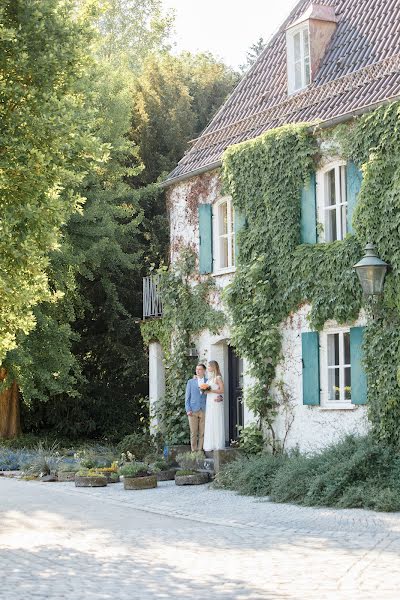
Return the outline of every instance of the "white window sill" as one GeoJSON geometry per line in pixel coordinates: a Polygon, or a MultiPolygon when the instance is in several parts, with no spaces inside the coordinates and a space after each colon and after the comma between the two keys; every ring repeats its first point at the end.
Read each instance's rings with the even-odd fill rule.
{"type": "Polygon", "coordinates": [[[348,403],[336,403],[332,402],[332,403],[328,405],[326,404],[319,407],[320,412],[321,411],[344,410],[355,410],[359,406],[354,404],[348,403]]]}
{"type": "Polygon", "coordinates": [[[232,274],[236,272],[236,267],[228,267],[228,268],[215,271],[211,274],[214,277],[222,276],[223,275],[232,274]]]}

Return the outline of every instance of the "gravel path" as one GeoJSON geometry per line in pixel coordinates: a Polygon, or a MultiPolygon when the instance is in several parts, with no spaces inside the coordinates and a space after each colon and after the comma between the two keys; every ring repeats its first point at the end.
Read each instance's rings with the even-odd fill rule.
{"type": "Polygon", "coordinates": [[[275,504],[212,489],[208,486],[176,487],[173,482],[160,483],[158,489],[135,492],[124,491],[121,484],[114,484],[102,489],[76,488],[70,483],[42,483],[0,478],[0,566],[2,577],[0,597],[6,600],[38,599],[107,600],[199,599],[222,600],[241,599],[312,600],[398,600],[400,581],[400,514],[382,514],[369,511],[317,509],[275,504]]]}

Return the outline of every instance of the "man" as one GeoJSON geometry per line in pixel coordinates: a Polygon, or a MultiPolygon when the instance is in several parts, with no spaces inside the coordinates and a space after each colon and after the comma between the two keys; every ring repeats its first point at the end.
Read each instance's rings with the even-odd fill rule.
{"type": "Polygon", "coordinates": [[[198,364],[196,367],[196,376],[192,379],[188,380],[186,388],[186,393],[185,406],[189,421],[191,449],[193,451],[202,450],[203,446],[205,421],[206,395],[199,388],[200,384],[207,382],[207,378],[205,377],[206,369],[205,364],[198,364]]]}

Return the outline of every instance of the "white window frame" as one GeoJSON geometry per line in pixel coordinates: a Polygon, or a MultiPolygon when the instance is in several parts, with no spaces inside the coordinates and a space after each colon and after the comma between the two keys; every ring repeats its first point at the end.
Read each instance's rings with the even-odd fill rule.
{"type": "Polygon", "coordinates": [[[329,163],[317,172],[317,204],[319,229],[318,240],[321,242],[341,241],[347,236],[347,209],[348,205],[347,192],[347,165],[345,161],[341,160],[337,160],[329,163]],[[335,170],[335,190],[336,202],[333,206],[328,204],[329,196],[329,185],[328,174],[331,170],[335,170]],[[329,213],[334,210],[336,213],[336,226],[337,236],[334,240],[329,237],[329,213]],[[345,216],[343,224],[341,217],[341,212],[343,205],[345,208],[345,216]],[[344,167],[344,181],[341,181],[341,167],[344,167]]]}
{"type": "Polygon", "coordinates": [[[288,92],[289,95],[293,94],[307,88],[311,81],[311,61],[310,38],[309,23],[308,22],[300,24],[286,32],[287,60],[288,92]],[[300,86],[296,86],[295,75],[295,66],[296,62],[300,62],[301,74],[301,82],[300,86]],[[295,52],[295,36],[300,33],[300,57],[296,61],[295,52]],[[308,55],[305,55],[304,50],[304,32],[308,32],[308,55]],[[307,81],[306,68],[307,59],[309,67],[308,73],[309,75],[307,81]]]}
{"type": "Polygon", "coordinates": [[[344,380],[344,368],[351,368],[351,364],[344,363],[344,348],[343,333],[350,333],[350,327],[337,327],[328,329],[320,333],[320,384],[321,390],[320,407],[323,409],[352,409],[356,407],[351,402],[351,395],[349,399],[345,397],[344,380]],[[340,400],[329,400],[329,370],[333,368],[328,362],[328,335],[339,334],[339,358],[340,400]]]}
{"type": "Polygon", "coordinates": [[[235,233],[234,212],[232,202],[232,198],[229,196],[223,196],[218,201],[213,204],[213,273],[218,274],[228,273],[235,270],[235,233]],[[228,229],[227,234],[221,235],[220,232],[220,206],[225,203],[227,204],[227,219],[228,229]],[[225,267],[221,267],[221,253],[220,244],[222,236],[227,239],[228,249],[228,265],[225,267]]]}

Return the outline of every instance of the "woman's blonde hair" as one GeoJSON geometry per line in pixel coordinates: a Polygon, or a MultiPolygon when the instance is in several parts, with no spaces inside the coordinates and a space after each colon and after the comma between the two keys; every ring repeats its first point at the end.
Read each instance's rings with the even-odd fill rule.
{"type": "Polygon", "coordinates": [[[214,360],[210,360],[208,363],[208,366],[212,366],[214,370],[215,377],[220,376],[222,376],[218,362],[214,360]]]}

